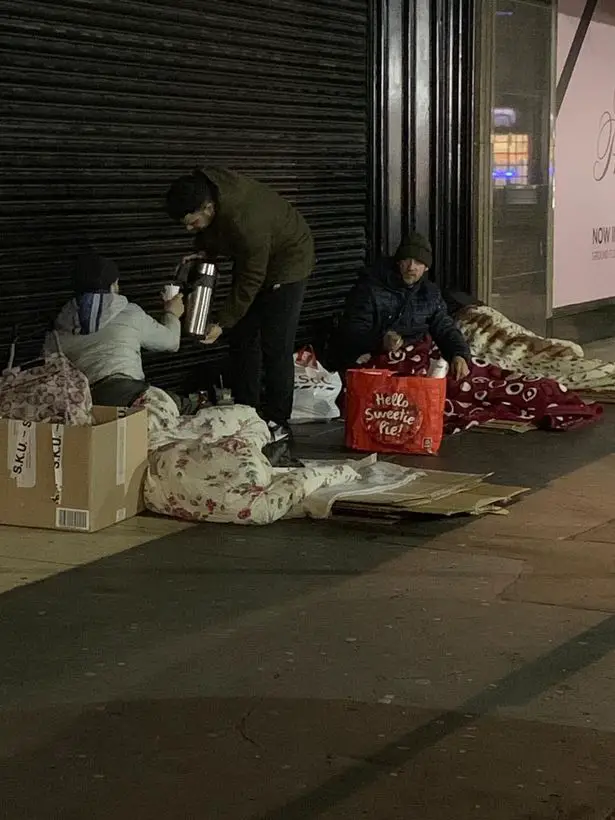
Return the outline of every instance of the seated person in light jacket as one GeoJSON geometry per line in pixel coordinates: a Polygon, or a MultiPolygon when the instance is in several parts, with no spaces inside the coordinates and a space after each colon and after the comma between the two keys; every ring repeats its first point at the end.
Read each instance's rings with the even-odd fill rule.
{"type": "MultiPolygon", "coordinates": [[[[89,380],[94,404],[125,407],[131,406],[148,388],[142,365],[141,351],[164,352],[176,352],[180,347],[181,326],[180,319],[184,311],[183,299],[181,295],[164,304],[164,318],[160,323],[148,315],[138,306],[119,294],[119,271],[114,261],[88,252],[77,259],[73,273],[74,298],[63,307],[54,324],[54,329],[59,335],[62,352],[89,380]]],[[[48,337],[45,346],[49,350],[55,350],[55,342],[48,337]]]]}
{"type": "Polygon", "coordinates": [[[406,343],[419,341],[430,335],[449,364],[452,377],[460,380],[469,374],[470,349],[462,334],[449,314],[439,288],[425,276],[432,263],[432,250],[429,240],[417,233],[413,233],[404,239],[393,258],[383,258],[369,271],[362,276],[349,295],[340,325],[340,351],[345,367],[351,366],[364,354],[378,355],[387,352],[396,352],[406,343]]]}

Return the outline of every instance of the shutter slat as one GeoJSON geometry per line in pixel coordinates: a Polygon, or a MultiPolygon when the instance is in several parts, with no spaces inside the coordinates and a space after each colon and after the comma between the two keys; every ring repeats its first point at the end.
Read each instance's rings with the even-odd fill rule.
{"type": "MultiPolygon", "coordinates": [[[[205,4],[200,0],[59,0],[4,0],[0,10],[0,42],[2,115],[0,121],[0,221],[3,239],[0,254],[0,364],[16,323],[23,341],[18,353],[21,360],[32,358],[39,350],[46,327],[70,292],[68,274],[73,254],[87,242],[119,263],[123,290],[148,310],[156,310],[161,285],[168,281],[180,256],[191,248],[191,238],[171,223],[162,211],[163,195],[173,177],[198,163],[224,165],[263,180],[299,206],[314,231],[319,265],[310,283],[302,317],[300,342],[308,338],[314,325],[337,310],[365,258],[369,176],[368,0],[231,0],[205,4]]],[[[225,349],[208,350],[187,339],[178,355],[147,358],[149,377],[170,388],[193,387],[222,366],[225,349]]],[[[228,291],[230,276],[224,267],[217,301],[228,291]]]]}

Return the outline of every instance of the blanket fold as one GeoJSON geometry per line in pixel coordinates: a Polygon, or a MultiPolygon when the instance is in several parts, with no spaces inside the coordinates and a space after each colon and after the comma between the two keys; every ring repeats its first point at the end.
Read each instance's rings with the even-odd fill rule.
{"type": "MultiPolygon", "coordinates": [[[[469,364],[470,370],[468,377],[458,382],[449,377],[447,381],[447,397],[445,405],[445,433],[452,434],[492,420],[529,422],[542,429],[561,431],[576,428],[596,421],[602,413],[601,405],[587,403],[561,383],[541,376],[529,376],[508,370],[504,370],[482,358],[473,356],[469,364]]],[[[397,353],[383,355],[370,361],[368,366],[387,368],[398,374],[411,376],[426,375],[432,359],[440,357],[440,353],[430,338],[418,343],[409,345],[397,353]]]]}

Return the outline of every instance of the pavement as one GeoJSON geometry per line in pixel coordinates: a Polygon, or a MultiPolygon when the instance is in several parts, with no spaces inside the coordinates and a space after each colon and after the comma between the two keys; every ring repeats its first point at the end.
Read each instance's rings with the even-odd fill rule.
{"type": "MultiPolygon", "coordinates": [[[[91,536],[4,529],[0,532],[0,783],[0,817],[10,820],[275,820],[415,820],[606,820],[615,818],[615,707],[612,699],[615,672],[615,410],[611,406],[600,424],[574,433],[511,435],[469,433],[445,443],[441,457],[426,463],[434,469],[493,470],[501,483],[525,483],[534,490],[504,516],[448,520],[416,519],[398,526],[299,521],[258,528],[189,525],[145,516],[91,536]]],[[[329,426],[298,437],[306,453],[336,455],[341,431],[329,426]]]]}

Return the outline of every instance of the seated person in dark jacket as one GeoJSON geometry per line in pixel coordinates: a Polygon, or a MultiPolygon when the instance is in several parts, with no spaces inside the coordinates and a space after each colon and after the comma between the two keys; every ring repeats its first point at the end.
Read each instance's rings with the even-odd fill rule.
{"type": "Polygon", "coordinates": [[[340,325],[341,358],[347,367],[356,362],[359,357],[368,353],[373,355],[398,351],[405,344],[419,341],[430,335],[449,364],[452,377],[460,380],[469,374],[470,349],[462,334],[449,314],[439,288],[425,276],[432,263],[432,250],[429,240],[417,233],[413,233],[404,239],[394,257],[381,259],[372,269],[362,276],[349,295],[340,325]]]}

